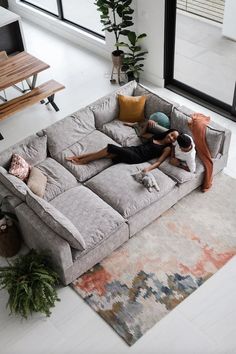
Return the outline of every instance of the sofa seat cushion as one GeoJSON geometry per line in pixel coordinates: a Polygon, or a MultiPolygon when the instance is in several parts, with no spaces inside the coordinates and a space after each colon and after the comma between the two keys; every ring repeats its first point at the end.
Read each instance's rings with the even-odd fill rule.
{"type": "Polygon", "coordinates": [[[56,208],[72,222],[80,232],[86,244],[86,249],[92,248],[109,237],[113,233],[122,225],[125,223],[125,220],[113,209],[89,189],[83,186],[80,186],[67,191],[50,202],[56,208]]]}
{"type": "Polygon", "coordinates": [[[69,244],[72,247],[79,250],[85,250],[86,246],[85,242],[82,236],[76,227],[67,217],[51,204],[45,200],[37,196],[33,192],[28,192],[26,196],[26,204],[37,214],[40,219],[62,238],[66,240],[69,244]]]}
{"type": "Polygon", "coordinates": [[[111,122],[103,125],[102,131],[111,138],[115,141],[122,146],[136,146],[141,144],[142,143],[136,132],[132,127],[126,126],[122,122],[118,120],[115,120],[111,122]]]}
{"type": "Polygon", "coordinates": [[[71,162],[66,160],[66,157],[75,156],[88,153],[95,152],[104,148],[109,144],[113,144],[118,145],[118,144],[106,135],[96,129],[83,139],[64,150],[60,153],[53,157],[68,170],[72,173],[79,182],[83,182],[100,172],[111,165],[112,163],[111,159],[106,158],[91,162],[85,165],[76,165],[71,162]]]}
{"type": "Polygon", "coordinates": [[[169,118],[172,112],[173,104],[167,101],[161,97],[148,90],[148,89],[138,85],[134,91],[134,96],[147,96],[145,107],[145,116],[148,120],[152,114],[157,112],[161,112],[166,114],[169,118]]]}
{"type": "Polygon", "coordinates": [[[90,133],[95,129],[94,120],[94,115],[92,111],[88,108],[84,108],[65,118],[55,123],[44,130],[48,138],[48,148],[49,152],[52,157],[56,154],[60,152],[83,138],[90,133]]]}
{"type": "Polygon", "coordinates": [[[21,156],[30,166],[34,166],[39,163],[43,161],[47,156],[47,136],[42,136],[32,135],[27,138],[14,145],[3,151],[0,155],[0,165],[8,170],[10,166],[11,159],[13,154],[17,154],[21,156]]]}
{"type": "Polygon", "coordinates": [[[55,160],[51,158],[47,158],[41,163],[36,166],[39,168],[47,178],[46,190],[43,198],[48,201],[52,200],[60,194],[71,188],[78,186],[79,184],[74,176],[65,168],[55,160]]]}
{"type": "Polygon", "coordinates": [[[119,105],[117,96],[118,94],[123,95],[132,96],[135,88],[137,85],[136,81],[131,81],[114,92],[99,99],[93,103],[89,106],[92,111],[94,112],[95,120],[95,125],[97,129],[102,130],[103,125],[113,120],[118,118],[119,114],[119,105]]]}
{"type": "Polygon", "coordinates": [[[152,203],[160,199],[166,194],[170,192],[174,187],[176,183],[158,169],[153,170],[152,172],[160,188],[159,192],[155,190],[150,192],[141,184],[135,181],[132,175],[136,173],[139,170],[149,165],[148,162],[136,165],[118,164],[111,167],[102,172],[88,181],[86,185],[116,210],[125,218],[128,218],[152,203]]]}

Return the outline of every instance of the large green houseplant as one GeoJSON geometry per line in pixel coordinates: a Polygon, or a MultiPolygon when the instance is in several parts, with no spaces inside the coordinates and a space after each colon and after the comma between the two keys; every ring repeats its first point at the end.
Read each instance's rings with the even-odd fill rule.
{"type": "Polygon", "coordinates": [[[0,268],[0,288],[7,290],[9,297],[7,305],[12,313],[18,314],[27,319],[33,312],[39,312],[44,314],[49,317],[51,313],[50,309],[55,306],[55,302],[59,300],[56,290],[56,285],[58,282],[58,275],[50,267],[47,255],[38,253],[34,250],[32,250],[27,254],[16,258],[14,262],[8,264],[9,266],[0,268]]]}
{"type": "MultiPolygon", "coordinates": [[[[103,25],[103,31],[113,32],[115,37],[115,41],[114,41],[116,49],[112,53],[113,59],[116,57],[122,58],[123,51],[119,47],[119,40],[121,35],[125,34],[125,29],[133,25],[132,16],[134,10],[130,6],[133,0],[95,0],[95,4],[97,7],[97,9],[100,13],[100,18],[103,25]]],[[[115,63],[117,65],[117,59],[115,63]]]]}
{"type": "Polygon", "coordinates": [[[145,60],[145,55],[149,52],[142,50],[142,49],[140,45],[141,40],[147,36],[145,33],[138,35],[133,31],[130,31],[126,30],[125,33],[128,39],[129,43],[121,42],[119,44],[120,47],[124,47],[128,49],[128,50],[124,55],[122,70],[125,71],[128,78],[128,81],[134,80],[139,81],[140,72],[143,71],[143,67],[144,67],[143,61],[145,60]]]}

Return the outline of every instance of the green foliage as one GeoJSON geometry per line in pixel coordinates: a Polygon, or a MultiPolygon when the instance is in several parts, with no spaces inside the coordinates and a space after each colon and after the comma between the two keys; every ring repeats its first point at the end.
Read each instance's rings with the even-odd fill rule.
{"type": "Polygon", "coordinates": [[[60,301],[57,295],[55,287],[58,282],[58,275],[50,268],[46,254],[39,254],[32,250],[27,254],[19,257],[11,264],[7,267],[0,267],[0,288],[8,290],[9,298],[7,305],[9,308],[11,313],[19,314],[25,318],[26,318],[34,312],[39,312],[44,314],[47,316],[51,316],[50,308],[55,306],[55,301],[60,301]]]}
{"type": "Polygon", "coordinates": [[[145,55],[149,52],[143,51],[140,45],[140,43],[141,39],[146,37],[147,35],[143,33],[137,36],[135,32],[127,30],[126,30],[124,34],[126,35],[129,41],[129,43],[128,44],[123,42],[118,43],[119,46],[127,48],[129,50],[124,54],[123,65],[123,71],[125,71],[128,76],[132,76],[133,78],[137,80],[139,79],[140,71],[143,71],[143,68],[144,64],[142,63],[145,59],[145,55]]]}
{"type": "MultiPolygon", "coordinates": [[[[95,0],[95,4],[97,7],[97,9],[100,13],[100,19],[103,26],[103,31],[107,30],[109,32],[114,32],[116,44],[117,42],[118,44],[120,35],[124,34],[125,28],[129,27],[133,25],[133,21],[132,15],[134,11],[130,6],[133,0],[95,0]]],[[[119,45],[116,45],[117,50],[119,50],[119,45]]]]}

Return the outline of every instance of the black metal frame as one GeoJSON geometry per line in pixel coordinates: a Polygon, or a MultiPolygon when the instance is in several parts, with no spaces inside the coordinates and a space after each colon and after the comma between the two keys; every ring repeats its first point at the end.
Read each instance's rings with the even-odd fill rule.
{"type": "Polygon", "coordinates": [[[189,86],[175,79],[174,78],[174,70],[175,48],[176,19],[177,0],[165,0],[165,36],[164,59],[164,71],[165,87],[170,90],[175,92],[220,114],[236,122],[236,83],[235,85],[234,96],[232,106],[189,86]]]}
{"type": "Polygon", "coordinates": [[[34,4],[33,4],[26,0],[19,0],[22,2],[47,14],[59,19],[60,20],[64,22],[80,29],[100,39],[101,39],[105,40],[105,36],[101,36],[103,35],[97,33],[92,30],[82,26],[69,20],[64,17],[62,0],[56,0],[57,2],[58,11],[58,15],[51,12],[34,4]]]}

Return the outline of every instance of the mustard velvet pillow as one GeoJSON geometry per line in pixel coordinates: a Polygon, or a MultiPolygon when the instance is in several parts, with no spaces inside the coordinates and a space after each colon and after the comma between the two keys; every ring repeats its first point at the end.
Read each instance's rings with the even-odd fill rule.
{"type": "Polygon", "coordinates": [[[144,113],[145,104],[147,96],[130,96],[118,95],[119,109],[119,115],[118,119],[125,122],[137,122],[141,121],[145,118],[144,113]]]}

